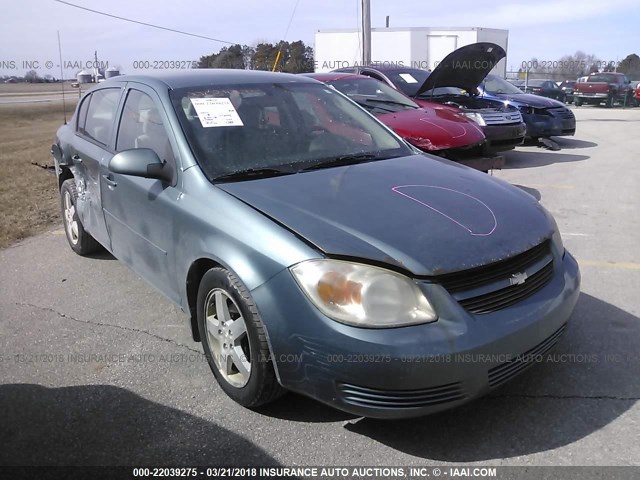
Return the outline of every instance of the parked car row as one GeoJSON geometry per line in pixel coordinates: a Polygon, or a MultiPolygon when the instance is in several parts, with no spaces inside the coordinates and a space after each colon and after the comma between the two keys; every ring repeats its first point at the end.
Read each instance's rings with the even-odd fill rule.
{"type": "Polygon", "coordinates": [[[305,75],[328,84],[346,95],[378,118],[408,142],[420,150],[450,159],[484,171],[503,166],[503,157],[493,156],[488,152],[486,138],[480,125],[463,114],[459,109],[448,106],[424,102],[420,105],[397,90],[379,81],[367,76],[349,73],[335,72],[305,75]]]}
{"type": "MultiPolygon", "coordinates": [[[[93,87],[82,96],[70,121],[58,129],[52,149],[64,226],[69,247],[81,256],[105,249],[185,311],[194,341],[199,341],[219,387],[237,403],[252,409],[275,400],[289,389],[356,415],[385,418],[411,417],[453,408],[489,392],[515,377],[560,340],[579,295],[580,274],[576,260],[565,249],[554,218],[533,196],[501,180],[429,154],[478,147],[490,139],[488,148],[512,148],[525,134],[521,104],[491,95],[485,71],[459,76],[447,66],[441,72],[385,72],[389,85],[352,73],[333,73],[322,79],[332,86],[300,75],[238,70],[201,70],[111,78],[93,87]],[[492,128],[505,137],[505,143],[497,142],[492,128]],[[413,89],[401,94],[402,87],[398,77],[413,89]]],[[[464,54],[504,55],[487,45],[464,54]]]]}
{"type": "Polygon", "coordinates": [[[584,104],[599,105],[604,103],[608,108],[617,103],[627,106],[636,106],[640,105],[637,94],[637,87],[623,73],[609,72],[603,73],[593,73],[586,77],[582,77],[575,81],[568,80],[558,83],[552,80],[540,79],[531,79],[526,82],[521,80],[509,80],[512,84],[524,92],[555,99],[565,103],[574,103],[577,107],[584,104]]]}
{"type": "MultiPolygon", "coordinates": [[[[308,75],[332,85],[378,116],[385,123],[415,146],[425,151],[469,164],[468,159],[482,157],[512,149],[521,144],[525,138],[536,139],[541,137],[574,135],[576,126],[574,114],[562,102],[526,93],[501,78],[488,73],[492,67],[506,55],[504,49],[492,43],[478,43],[460,48],[446,57],[433,72],[413,68],[383,67],[370,66],[342,68],[330,73],[308,75]],[[484,140],[481,147],[477,135],[469,125],[470,120],[483,130],[484,140]],[[413,111],[410,115],[405,105],[411,100],[413,111]],[[447,125],[438,121],[449,115],[447,125]],[[455,114],[455,121],[451,124],[451,117],[455,114]],[[459,64],[468,67],[458,69],[459,64]],[[366,77],[375,80],[367,82],[366,77]],[[397,113],[400,108],[405,113],[397,113]]],[[[482,170],[489,169],[485,160],[482,170]]]]}

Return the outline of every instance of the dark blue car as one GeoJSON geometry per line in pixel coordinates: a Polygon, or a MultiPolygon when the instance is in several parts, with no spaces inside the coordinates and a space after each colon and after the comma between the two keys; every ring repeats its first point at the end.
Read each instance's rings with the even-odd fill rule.
{"type": "Polygon", "coordinates": [[[421,415],[460,405],[508,381],[554,345],[564,331],[579,294],[579,269],[573,257],[565,250],[555,221],[534,197],[505,182],[441,158],[420,153],[344,95],[317,81],[299,76],[254,71],[204,70],[157,76],[122,76],[102,82],[86,93],[69,123],[59,128],[53,149],[65,230],[70,247],[81,256],[105,248],[189,314],[193,339],[202,341],[204,353],[221,388],[237,402],[252,409],[273,400],[289,389],[358,415],[389,418],[421,415]]]}
{"type": "Polygon", "coordinates": [[[542,96],[525,93],[517,87],[496,75],[489,74],[478,88],[481,95],[505,101],[519,109],[526,125],[526,137],[534,139],[541,137],[560,136],[571,136],[575,134],[576,128],[576,121],[573,113],[563,102],[542,96]]]}

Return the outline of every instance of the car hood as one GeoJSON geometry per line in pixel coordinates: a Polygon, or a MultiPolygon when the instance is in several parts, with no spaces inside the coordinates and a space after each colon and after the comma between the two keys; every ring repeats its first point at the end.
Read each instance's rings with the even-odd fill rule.
{"type": "Polygon", "coordinates": [[[491,94],[494,98],[497,97],[503,100],[507,100],[511,104],[517,107],[526,106],[537,108],[551,108],[564,106],[563,103],[553,99],[537,95],[523,93],[521,94],[491,94]]]}
{"type": "Polygon", "coordinates": [[[431,73],[418,90],[416,96],[437,87],[457,87],[470,92],[474,91],[481,83],[499,61],[506,57],[506,51],[496,43],[482,42],[465,46],[458,49],[446,56],[431,73]]]}
{"type": "Polygon", "coordinates": [[[401,136],[419,148],[429,151],[433,151],[477,145],[485,140],[484,134],[477,124],[449,108],[439,106],[434,108],[405,110],[399,112],[377,115],[378,119],[390,127],[401,136]]]}
{"type": "Polygon", "coordinates": [[[406,157],[324,169],[277,177],[230,183],[216,184],[222,189],[289,229],[328,255],[386,264],[407,270],[418,276],[429,276],[467,269],[501,260],[525,251],[551,236],[554,228],[545,211],[534,197],[507,183],[485,174],[440,158],[426,155],[413,155],[406,157]]]}

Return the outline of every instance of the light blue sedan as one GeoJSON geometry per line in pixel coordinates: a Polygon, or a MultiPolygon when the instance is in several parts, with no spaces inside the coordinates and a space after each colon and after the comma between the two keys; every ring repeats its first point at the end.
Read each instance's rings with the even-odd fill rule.
{"type": "Polygon", "coordinates": [[[162,76],[123,76],[107,80],[84,94],[71,121],[59,129],[53,149],[66,234],[71,249],[83,256],[104,247],[190,315],[193,338],[200,341],[213,372],[222,389],[238,403],[253,408],[273,400],[289,389],[358,415],[389,418],[421,415],[457,406],[489,391],[521,372],[561,337],[579,294],[579,270],[573,257],[564,249],[554,218],[530,195],[502,181],[451,162],[419,152],[342,94],[312,79],[284,74],[230,70],[202,70],[162,76]]]}

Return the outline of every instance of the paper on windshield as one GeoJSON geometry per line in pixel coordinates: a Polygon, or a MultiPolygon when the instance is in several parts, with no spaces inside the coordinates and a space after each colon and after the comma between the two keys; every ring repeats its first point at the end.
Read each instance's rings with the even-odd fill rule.
{"type": "Polygon", "coordinates": [[[190,99],[195,109],[202,126],[205,128],[213,127],[236,126],[243,126],[243,123],[231,101],[229,98],[208,98],[192,98],[190,99]]]}
{"type": "Polygon", "coordinates": [[[402,73],[398,75],[407,83],[418,83],[418,79],[417,81],[411,74],[407,73],[402,73]]]}

